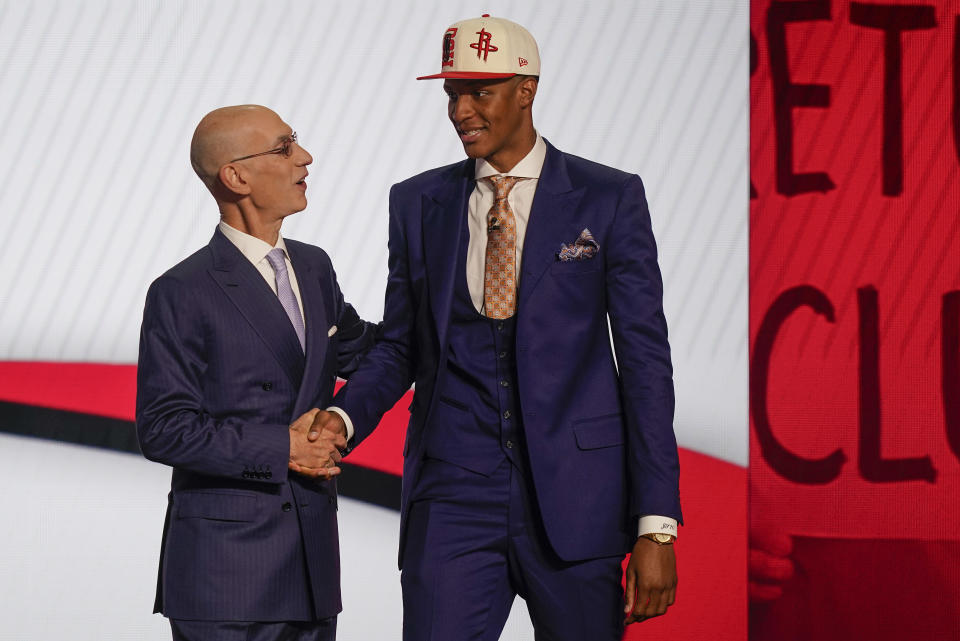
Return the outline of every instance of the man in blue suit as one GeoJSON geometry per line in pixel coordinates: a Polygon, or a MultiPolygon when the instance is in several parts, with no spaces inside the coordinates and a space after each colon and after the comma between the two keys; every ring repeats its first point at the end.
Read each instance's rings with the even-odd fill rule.
{"type": "Polygon", "coordinates": [[[345,440],[327,434],[313,442],[306,440],[308,423],[291,425],[292,418],[331,401],[336,375],[347,376],[372,341],[373,327],[363,322],[342,296],[328,255],[320,248],[281,237],[282,219],[306,207],[306,167],[313,161],[288,124],[264,106],[247,105],[214,110],[198,124],[191,146],[192,166],[217,201],[222,220],[209,244],[154,281],[147,294],[140,344],[136,420],[140,446],[145,457],[174,467],[162,546],[156,609],[169,618],[175,641],[334,640],[337,614],[341,610],[335,474],[345,440]]]}
{"type": "Polygon", "coordinates": [[[486,16],[453,24],[444,34],[441,73],[448,100],[448,113],[468,156],[466,161],[431,170],[394,186],[390,193],[389,264],[383,335],[327,411],[317,414],[313,433],[341,432],[353,448],[373,430],[382,415],[415,381],[415,391],[405,443],[400,545],[404,609],[404,640],[498,639],[516,594],[526,599],[538,639],[593,641],[620,639],[625,624],[661,614],[675,601],[676,572],[673,542],[681,515],[678,490],[678,453],[672,425],[674,396],[660,273],[643,186],[638,177],[558,151],[536,133],[531,113],[539,76],[539,53],[531,34],[511,21],[486,16]],[[631,551],[624,596],[622,560],[631,551]]]}

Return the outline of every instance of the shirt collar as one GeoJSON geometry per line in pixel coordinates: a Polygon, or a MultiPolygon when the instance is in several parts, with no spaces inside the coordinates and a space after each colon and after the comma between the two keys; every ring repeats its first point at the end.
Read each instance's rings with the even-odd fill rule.
{"type": "Polygon", "coordinates": [[[475,176],[477,180],[500,174],[510,176],[533,179],[539,179],[547,151],[546,144],[538,132],[535,144],[528,154],[510,170],[505,172],[500,172],[482,158],[477,160],[475,170],[475,176]]]}
{"type": "Polygon", "coordinates": [[[241,252],[250,262],[256,265],[262,261],[271,250],[275,248],[279,248],[283,250],[285,256],[289,261],[289,256],[282,235],[278,235],[278,239],[276,245],[272,246],[260,239],[236,229],[221,220],[219,224],[219,229],[241,252]]]}

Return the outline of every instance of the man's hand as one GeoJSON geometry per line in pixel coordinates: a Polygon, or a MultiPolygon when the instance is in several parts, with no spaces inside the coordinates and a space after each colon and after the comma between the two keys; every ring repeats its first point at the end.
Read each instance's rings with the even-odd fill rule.
{"type": "Polygon", "coordinates": [[[322,411],[318,410],[314,417],[308,436],[309,441],[315,441],[320,437],[322,432],[331,432],[346,438],[346,426],[341,416],[337,412],[322,411]]]}
{"type": "Polygon", "coordinates": [[[296,420],[290,427],[290,454],[288,468],[294,472],[314,478],[321,477],[328,479],[341,473],[341,469],[337,465],[341,460],[340,450],[347,448],[345,436],[328,430],[319,432],[310,440],[307,432],[318,415],[327,413],[314,408],[296,420]]]}
{"type": "Polygon", "coordinates": [[[626,570],[625,605],[624,612],[626,616],[624,623],[627,625],[664,614],[669,606],[675,603],[677,579],[674,545],[660,545],[644,537],[639,537],[635,544],[626,570]]]}
{"type": "Polygon", "coordinates": [[[792,538],[787,534],[775,530],[760,528],[752,528],[749,537],[749,547],[748,596],[752,605],[777,600],[783,593],[783,584],[794,576],[794,564],[791,558],[793,547],[792,538]]]}
{"type": "Polygon", "coordinates": [[[293,422],[290,426],[290,430],[304,433],[308,432],[310,427],[311,427],[316,416],[321,411],[317,408],[313,408],[302,415],[293,422]]]}

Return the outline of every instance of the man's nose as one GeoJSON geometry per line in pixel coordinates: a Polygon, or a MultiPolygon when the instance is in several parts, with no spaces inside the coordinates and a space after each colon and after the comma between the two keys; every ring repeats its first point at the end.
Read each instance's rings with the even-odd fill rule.
{"type": "Polygon", "coordinates": [[[312,164],[313,160],[312,156],[306,149],[299,145],[299,143],[295,143],[299,149],[300,156],[297,161],[297,166],[304,166],[312,164]]]}
{"type": "Polygon", "coordinates": [[[455,123],[459,123],[465,120],[474,113],[474,108],[473,103],[469,96],[461,96],[451,102],[450,111],[450,117],[455,123]]]}

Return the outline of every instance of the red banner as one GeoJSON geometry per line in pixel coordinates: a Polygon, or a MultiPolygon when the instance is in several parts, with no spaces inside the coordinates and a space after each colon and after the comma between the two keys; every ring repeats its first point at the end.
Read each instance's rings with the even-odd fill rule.
{"type": "Polygon", "coordinates": [[[960,2],[769,1],[753,1],[751,12],[751,440],[750,445],[751,639],[958,638],[960,574],[960,462],[960,79],[960,2]],[[881,596],[887,589],[901,595],[891,603],[881,596]],[[937,603],[936,607],[919,609],[918,602],[937,603]]]}

